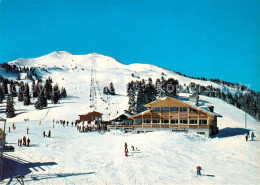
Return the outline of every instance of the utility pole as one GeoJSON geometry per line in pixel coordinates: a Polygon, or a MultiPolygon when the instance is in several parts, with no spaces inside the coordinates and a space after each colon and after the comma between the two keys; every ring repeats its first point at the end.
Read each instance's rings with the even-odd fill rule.
{"type": "Polygon", "coordinates": [[[0,121],[3,122],[4,122],[4,128],[2,138],[3,136],[2,140],[1,149],[0,158],[1,162],[0,160],[1,163],[0,164],[0,181],[2,181],[2,175],[3,161],[3,156],[5,141],[5,131],[6,123],[6,119],[4,119],[0,117],[0,121]]]}

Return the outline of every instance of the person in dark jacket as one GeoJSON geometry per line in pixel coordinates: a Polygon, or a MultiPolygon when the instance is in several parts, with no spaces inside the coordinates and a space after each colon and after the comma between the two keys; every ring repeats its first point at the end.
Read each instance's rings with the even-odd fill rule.
{"type": "Polygon", "coordinates": [[[49,129],[48,136],[49,137],[51,137],[51,131],[49,129]]]}
{"type": "Polygon", "coordinates": [[[249,133],[250,132],[246,132],[245,137],[246,141],[248,141],[249,133]]]}
{"type": "Polygon", "coordinates": [[[46,137],[45,131],[43,131],[43,137],[46,137]]]}
{"type": "Polygon", "coordinates": [[[30,143],[30,139],[28,137],[27,141],[27,145],[29,148],[30,143]]]}

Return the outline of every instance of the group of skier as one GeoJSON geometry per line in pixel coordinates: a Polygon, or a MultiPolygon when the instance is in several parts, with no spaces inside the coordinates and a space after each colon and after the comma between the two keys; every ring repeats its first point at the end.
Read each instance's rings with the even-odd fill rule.
{"type": "MultiPolygon", "coordinates": [[[[125,150],[124,150],[126,158],[128,155],[128,146],[126,142],[125,142],[124,146],[125,150]]],[[[133,151],[137,150],[137,147],[136,149],[133,145],[131,146],[132,150],[133,151]]]]}
{"type": "Polygon", "coordinates": [[[23,145],[29,147],[30,145],[30,140],[28,137],[26,141],[26,139],[25,135],[22,139],[18,139],[18,146],[22,147],[21,146],[23,145]]]}
{"type": "Polygon", "coordinates": [[[43,131],[43,137],[51,137],[51,131],[50,129],[47,136],[45,131],[43,131]]]}
{"type": "Polygon", "coordinates": [[[245,135],[245,138],[247,142],[250,137],[252,142],[253,141],[255,136],[253,131],[249,132],[248,130],[245,135]]]}

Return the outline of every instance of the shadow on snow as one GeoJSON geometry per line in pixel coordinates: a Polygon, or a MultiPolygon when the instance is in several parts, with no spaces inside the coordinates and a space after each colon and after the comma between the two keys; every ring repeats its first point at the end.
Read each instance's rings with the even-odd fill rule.
{"type": "Polygon", "coordinates": [[[226,127],[228,128],[220,129],[218,134],[214,137],[222,138],[226,137],[230,137],[240,135],[245,135],[246,132],[251,130],[243,128],[232,128],[226,127]]]}

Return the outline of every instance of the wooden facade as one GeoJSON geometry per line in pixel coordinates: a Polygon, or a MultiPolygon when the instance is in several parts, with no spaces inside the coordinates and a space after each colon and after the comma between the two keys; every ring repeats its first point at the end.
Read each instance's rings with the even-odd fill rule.
{"type": "Polygon", "coordinates": [[[102,119],[102,114],[99,112],[94,111],[92,112],[87,113],[89,114],[79,115],[80,120],[79,118],[79,121],[86,121],[90,123],[90,122],[95,121],[100,121],[101,123],[102,119]]]}
{"type": "Polygon", "coordinates": [[[139,114],[130,117],[133,121],[133,126],[136,128],[154,128],[158,129],[159,128],[180,129],[210,129],[209,135],[216,134],[217,130],[217,119],[220,115],[213,112],[208,109],[204,109],[194,104],[190,103],[183,102],[174,98],[167,97],[144,105],[148,110],[139,114]]]}

